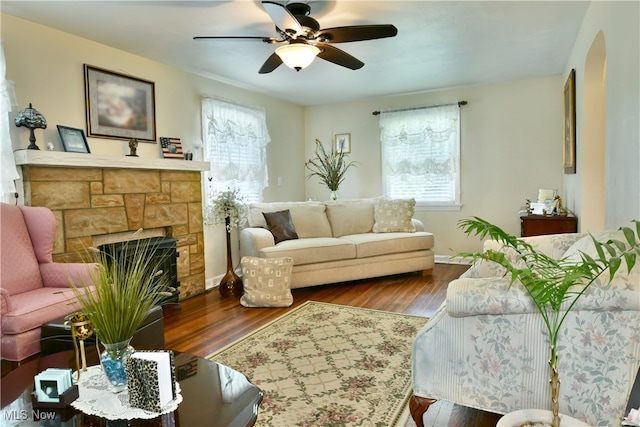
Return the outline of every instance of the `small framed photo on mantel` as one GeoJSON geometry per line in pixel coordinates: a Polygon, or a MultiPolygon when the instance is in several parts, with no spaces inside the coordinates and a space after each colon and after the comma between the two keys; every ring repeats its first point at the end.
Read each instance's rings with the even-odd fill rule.
{"type": "Polygon", "coordinates": [[[340,134],[334,134],[334,147],[336,153],[351,153],[351,137],[350,133],[342,133],[340,134]]]}
{"type": "Polygon", "coordinates": [[[68,127],[66,126],[57,125],[58,132],[63,145],[64,151],[68,152],[85,153],[91,153],[83,130],[81,129],[68,127]]]}

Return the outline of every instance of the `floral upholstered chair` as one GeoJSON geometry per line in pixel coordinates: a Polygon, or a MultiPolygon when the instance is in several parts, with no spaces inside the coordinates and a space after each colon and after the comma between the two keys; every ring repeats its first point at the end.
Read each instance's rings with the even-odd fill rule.
{"type": "MultiPolygon", "coordinates": [[[[423,413],[437,400],[445,400],[466,406],[502,414],[521,409],[551,409],[548,362],[550,350],[542,318],[523,287],[517,282],[509,288],[509,278],[503,278],[504,270],[497,264],[479,261],[459,278],[449,284],[446,300],[417,336],[413,345],[412,364],[413,395],[410,406],[413,418],[418,426],[423,426],[423,413]]],[[[559,338],[560,412],[595,426],[620,425],[640,362],[640,268],[636,265],[630,275],[619,273],[609,286],[607,277],[601,277],[576,304],[567,316],[559,338]]],[[[525,238],[537,249],[555,258],[579,256],[594,249],[589,236],[576,233],[525,238]]],[[[485,249],[501,250],[498,242],[486,241],[485,249]]],[[[607,240],[613,231],[593,234],[600,241],[607,240]]]]}

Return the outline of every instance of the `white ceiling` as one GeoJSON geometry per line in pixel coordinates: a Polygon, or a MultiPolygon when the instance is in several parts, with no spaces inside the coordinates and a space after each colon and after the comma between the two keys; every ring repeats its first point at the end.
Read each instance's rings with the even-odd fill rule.
{"type": "Polygon", "coordinates": [[[398,29],[398,36],[391,38],[334,45],[365,62],[363,69],[352,71],[317,58],[307,69],[297,72],[282,65],[270,74],[258,74],[258,70],[276,47],[257,40],[192,40],[197,35],[265,36],[276,37],[274,25],[258,0],[212,1],[1,1],[2,12],[58,29],[167,64],[177,68],[304,105],[318,105],[372,97],[507,80],[562,74],[587,9],[589,1],[362,1],[358,0],[300,1],[311,4],[311,16],[318,20],[322,28],[364,24],[394,24],[398,29]]]}

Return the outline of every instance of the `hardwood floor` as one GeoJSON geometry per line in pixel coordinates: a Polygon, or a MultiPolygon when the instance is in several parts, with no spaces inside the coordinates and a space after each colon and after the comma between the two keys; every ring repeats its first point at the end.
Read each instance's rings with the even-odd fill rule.
{"type": "MultiPolygon", "coordinates": [[[[293,290],[294,304],[289,308],[243,308],[235,298],[221,299],[217,287],[204,294],[182,301],[180,310],[173,306],[164,307],[166,348],[190,353],[204,357],[284,314],[289,310],[307,301],[317,301],[431,317],[445,299],[447,284],[465,271],[469,267],[460,265],[436,264],[431,277],[412,274],[293,290]]],[[[460,406],[442,401],[435,404],[426,412],[425,425],[431,427],[494,427],[499,415],[460,406]]]]}

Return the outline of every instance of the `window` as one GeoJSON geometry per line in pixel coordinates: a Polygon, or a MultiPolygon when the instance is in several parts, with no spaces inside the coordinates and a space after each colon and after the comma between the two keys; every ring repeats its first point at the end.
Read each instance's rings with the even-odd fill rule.
{"type": "Polygon", "coordinates": [[[205,208],[209,207],[210,201],[214,195],[221,191],[225,191],[230,188],[239,188],[242,195],[247,203],[262,201],[262,190],[268,185],[268,177],[266,157],[266,147],[270,139],[266,123],[266,114],[264,110],[257,108],[246,107],[215,99],[203,98],[202,103],[202,116],[204,147],[205,153],[211,164],[210,170],[205,173],[205,208]]]}
{"type": "Polygon", "coordinates": [[[12,109],[12,107],[17,105],[14,88],[14,82],[6,79],[5,75],[6,67],[6,60],[3,47],[3,41],[0,41],[0,119],[2,122],[0,126],[0,156],[2,167],[0,174],[0,201],[8,203],[15,203],[14,193],[16,192],[15,181],[20,179],[15,163],[9,129],[9,113],[12,109]]]}
{"type": "Polygon", "coordinates": [[[448,105],[427,108],[390,112],[384,112],[380,114],[383,189],[385,196],[395,198],[415,198],[417,206],[438,209],[460,209],[460,109],[458,105],[448,105]]]}

